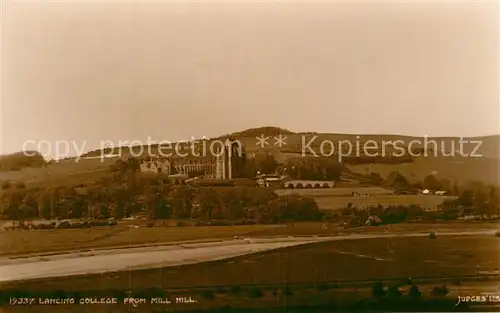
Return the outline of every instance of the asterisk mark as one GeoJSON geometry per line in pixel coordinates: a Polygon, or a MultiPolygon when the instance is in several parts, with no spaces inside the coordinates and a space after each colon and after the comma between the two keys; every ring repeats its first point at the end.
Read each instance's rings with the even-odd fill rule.
{"type": "Polygon", "coordinates": [[[257,141],[256,145],[261,146],[259,147],[263,148],[269,144],[268,142],[267,142],[270,137],[269,136],[265,136],[262,134],[258,137],[256,137],[257,141]]]}
{"type": "Polygon", "coordinates": [[[275,141],[275,146],[279,146],[277,147],[281,148],[284,146],[287,145],[286,141],[287,137],[280,134],[281,135],[277,136],[274,137],[275,141]]]}

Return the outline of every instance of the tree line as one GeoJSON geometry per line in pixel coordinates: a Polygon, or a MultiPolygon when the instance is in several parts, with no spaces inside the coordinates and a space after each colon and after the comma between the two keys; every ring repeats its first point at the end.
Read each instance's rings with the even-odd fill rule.
{"type": "Polygon", "coordinates": [[[313,198],[294,196],[279,197],[272,190],[252,187],[195,187],[187,185],[175,185],[165,176],[160,175],[152,176],[138,174],[139,162],[132,158],[126,161],[119,161],[111,168],[112,176],[91,185],[74,186],[13,188],[3,190],[0,197],[0,208],[4,219],[21,220],[38,218],[47,219],[59,218],[63,219],[74,218],[123,218],[140,214],[152,219],[174,218],[179,219],[194,219],[203,221],[222,220],[249,220],[259,223],[278,223],[287,221],[321,219],[321,215],[318,207],[313,198]]]}

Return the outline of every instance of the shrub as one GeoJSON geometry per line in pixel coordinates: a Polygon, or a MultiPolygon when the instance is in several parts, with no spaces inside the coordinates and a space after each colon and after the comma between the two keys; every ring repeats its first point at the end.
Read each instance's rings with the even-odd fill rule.
{"type": "Polygon", "coordinates": [[[177,227],[183,227],[187,225],[183,222],[181,220],[180,222],[179,220],[176,224],[177,227]]]}
{"type": "Polygon", "coordinates": [[[211,300],[215,298],[215,295],[213,291],[209,290],[206,290],[201,293],[201,297],[205,299],[211,300]]]}
{"type": "Polygon", "coordinates": [[[225,294],[226,292],[226,290],[224,288],[218,287],[215,289],[215,293],[218,294],[225,294]]]}
{"type": "Polygon", "coordinates": [[[23,182],[21,181],[16,184],[16,188],[22,189],[26,188],[26,184],[23,182]]]}
{"type": "Polygon", "coordinates": [[[421,293],[417,285],[412,285],[409,290],[408,292],[408,296],[412,298],[419,298],[421,297],[421,293]]]}
{"type": "Polygon", "coordinates": [[[387,296],[392,298],[397,297],[401,295],[401,291],[400,293],[398,286],[391,286],[387,291],[387,296]]]}
{"type": "Polygon", "coordinates": [[[330,188],[330,185],[327,183],[323,183],[322,187],[325,188],[330,188]]]}
{"type": "Polygon", "coordinates": [[[250,289],[249,293],[249,297],[253,299],[260,298],[264,295],[263,294],[262,291],[258,288],[254,288],[250,289]]]}
{"type": "Polygon", "coordinates": [[[289,296],[293,295],[293,292],[289,286],[285,286],[283,289],[283,293],[288,296],[289,296]]]}
{"type": "Polygon", "coordinates": [[[318,183],[317,182],[314,186],[314,188],[319,188],[322,186],[318,183]]]}
{"type": "Polygon", "coordinates": [[[495,234],[496,237],[500,237],[500,230],[497,230],[495,234]]]}
{"type": "Polygon", "coordinates": [[[448,294],[449,292],[446,286],[435,286],[432,291],[432,295],[439,296],[444,296],[448,294]]]}
{"type": "Polygon", "coordinates": [[[429,238],[432,239],[436,239],[437,238],[435,233],[433,232],[432,232],[429,234],[429,238]]]}
{"type": "Polygon", "coordinates": [[[373,297],[378,298],[380,298],[384,296],[385,294],[384,285],[380,282],[376,282],[372,287],[372,293],[373,297]]]}
{"type": "Polygon", "coordinates": [[[287,184],[287,188],[293,189],[294,187],[295,186],[291,183],[289,184],[287,184]]]}
{"type": "Polygon", "coordinates": [[[299,182],[296,186],[296,188],[303,188],[303,185],[300,183],[299,182]]]}
{"type": "Polygon", "coordinates": [[[319,291],[324,291],[330,289],[330,286],[327,284],[320,284],[316,286],[316,289],[319,291]]]}
{"type": "Polygon", "coordinates": [[[3,183],[2,181],[1,188],[4,190],[6,190],[10,188],[11,186],[10,182],[6,181],[4,181],[3,183]]]}
{"type": "Polygon", "coordinates": [[[238,286],[232,286],[230,289],[230,293],[234,295],[239,294],[241,290],[242,289],[238,286]]]}
{"type": "Polygon", "coordinates": [[[148,222],[147,225],[147,227],[154,227],[155,225],[155,223],[153,222],[148,222]]]}
{"type": "Polygon", "coordinates": [[[310,189],[312,188],[312,186],[309,182],[308,184],[306,184],[305,188],[310,189]]]}

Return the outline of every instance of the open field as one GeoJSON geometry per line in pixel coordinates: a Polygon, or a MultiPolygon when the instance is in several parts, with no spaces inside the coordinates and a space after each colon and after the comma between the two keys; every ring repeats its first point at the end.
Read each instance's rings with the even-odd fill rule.
{"type": "Polygon", "coordinates": [[[380,187],[353,187],[351,188],[330,188],[320,189],[316,188],[306,189],[276,189],[274,192],[280,196],[289,195],[295,195],[293,194],[304,196],[317,197],[350,196],[354,193],[361,193],[373,195],[390,195],[394,193],[393,191],[380,187]]]}
{"type": "Polygon", "coordinates": [[[276,226],[257,225],[194,227],[156,227],[152,228],[144,227],[136,228],[119,225],[120,226],[84,229],[66,229],[44,230],[35,230],[29,231],[19,230],[4,232],[0,233],[0,254],[16,254],[59,251],[63,250],[84,249],[89,249],[101,247],[127,246],[147,243],[170,242],[211,239],[230,238],[234,236],[241,236],[276,226]]]}
{"type": "Polygon", "coordinates": [[[34,168],[24,168],[18,171],[12,171],[0,172],[0,181],[23,181],[28,184],[44,182],[44,185],[73,183],[71,184],[90,182],[97,179],[103,175],[103,171],[107,169],[111,165],[115,163],[117,159],[110,158],[106,158],[101,163],[101,159],[79,160],[81,161],[76,162],[70,159],[57,162],[46,167],[34,168]]]}
{"type": "Polygon", "coordinates": [[[294,194],[304,196],[314,197],[321,210],[336,210],[345,206],[349,203],[358,208],[381,205],[385,206],[392,205],[408,205],[412,204],[427,207],[435,207],[440,204],[445,200],[452,200],[457,198],[453,196],[421,195],[395,195],[393,191],[380,187],[355,187],[351,188],[339,188],[317,189],[276,189],[275,193],[281,196],[294,194]],[[367,194],[370,196],[353,196],[352,193],[367,194]]]}
{"type": "Polygon", "coordinates": [[[155,287],[174,289],[226,286],[270,285],[287,284],[358,283],[381,280],[405,280],[410,277],[414,279],[432,279],[469,277],[500,274],[500,255],[498,251],[498,238],[493,236],[441,236],[434,240],[424,237],[400,237],[336,241],[311,244],[248,255],[220,261],[156,269],[119,272],[95,275],[85,275],[1,284],[3,290],[13,288],[32,291],[55,290],[76,291],[118,289],[126,287],[132,290],[139,290],[155,287]]]}
{"type": "Polygon", "coordinates": [[[464,222],[437,224],[400,224],[375,227],[364,227],[349,229],[345,229],[335,224],[314,222],[310,223],[299,223],[279,225],[256,225],[222,226],[172,227],[143,227],[135,228],[130,225],[121,225],[110,227],[83,229],[35,230],[29,231],[21,230],[0,232],[0,255],[7,255],[40,253],[113,247],[124,247],[145,244],[157,244],[182,241],[220,239],[231,238],[235,236],[269,236],[336,235],[340,233],[377,233],[392,232],[399,233],[410,232],[453,231],[496,230],[500,225],[495,223],[478,223],[464,222]]]}
{"type": "Polygon", "coordinates": [[[365,208],[371,206],[376,206],[380,205],[384,206],[395,205],[418,205],[423,207],[434,208],[438,205],[441,204],[446,200],[453,200],[457,198],[453,196],[423,195],[377,195],[373,196],[368,196],[332,197],[314,197],[320,209],[325,210],[336,210],[340,208],[345,207],[350,203],[355,207],[360,208],[365,208]]]}
{"type": "Polygon", "coordinates": [[[438,178],[452,178],[461,183],[464,183],[471,180],[478,180],[498,185],[500,184],[500,160],[498,160],[498,151],[496,158],[445,157],[416,157],[413,163],[391,164],[374,164],[352,165],[348,166],[351,171],[361,174],[366,174],[370,172],[378,173],[385,179],[392,171],[397,171],[409,181],[423,181],[428,174],[435,173],[438,178]]]}

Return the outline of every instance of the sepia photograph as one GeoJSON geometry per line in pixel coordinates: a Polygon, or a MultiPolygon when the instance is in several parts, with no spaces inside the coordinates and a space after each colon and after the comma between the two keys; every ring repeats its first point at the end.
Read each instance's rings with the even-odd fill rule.
{"type": "Polygon", "coordinates": [[[0,313],[239,312],[244,313],[359,312],[500,312],[500,1],[359,0],[0,0],[0,96],[0,313]]]}

